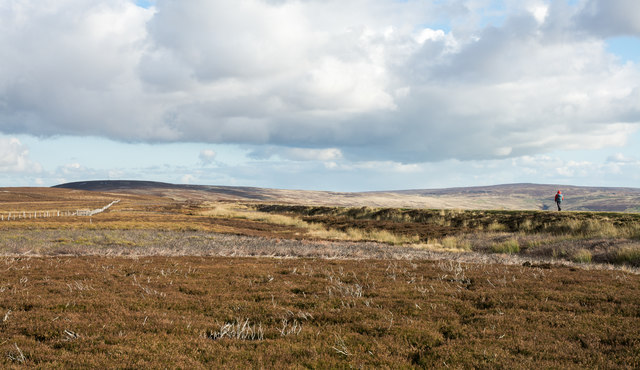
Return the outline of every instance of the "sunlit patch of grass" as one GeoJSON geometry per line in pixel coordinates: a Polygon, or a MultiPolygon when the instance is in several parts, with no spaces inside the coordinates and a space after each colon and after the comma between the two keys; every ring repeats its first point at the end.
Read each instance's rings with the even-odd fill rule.
{"type": "Polygon", "coordinates": [[[592,259],[592,254],[589,250],[583,249],[579,249],[573,254],[572,259],[574,262],[581,263],[591,263],[592,259]]]}
{"type": "Polygon", "coordinates": [[[615,262],[622,264],[628,264],[634,266],[640,266],[640,245],[635,245],[631,246],[624,247],[617,251],[615,258],[615,262]]]}
{"type": "Polygon", "coordinates": [[[299,218],[280,214],[274,214],[252,210],[245,206],[224,204],[218,204],[211,208],[200,212],[201,215],[220,218],[228,218],[243,219],[280,225],[304,228],[308,228],[309,224],[299,218]]]}
{"type": "Polygon", "coordinates": [[[533,227],[533,222],[529,219],[524,219],[518,226],[518,230],[521,231],[527,231],[527,232],[532,230],[534,226],[533,227]]]}
{"type": "MultiPolygon", "coordinates": [[[[419,235],[403,235],[395,234],[385,230],[364,230],[356,228],[350,228],[344,231],[327,228],[320,224],[307,222],[299,218],[287,215],[267,213],[250,209],[250,208],[237,205],[220,204],[201,212],[202,215],[214,217],[244,219],[254,221],[299,228],[306,230],[309,236],[322,239],[352,241],[372,241],[395,245],[414,243],[419,241],[419,235]]],[[[376,210],[364,207],[362,211],[368,217],[376,210]]]]}
{"type": "Polygon", "coordinates": [[[444,248],[449,249],[457,249],[461,250],[470,251],[471,249],[471,244],[468,240],[464,240],[458,237],[454,236],[448,236],[443,238],[441,242],[444,248]]]}
{"type": "Polygon", "coordinates": [[[569,234],[580,238],[599,237],[634,237],[634,235],[638,235],[638,225],[632,225],[618,226],[611,220],[605,217],[601,219],[587,219],[569,218],[558,221],[555,225],[550,225],[549,230],[557,234],[569,234]]]}
{"type": "Polygon", "coordinates": [[[492,253],[499,253],[514,254],[520,252],[520,246],[518,240],[513,238],[506,241],[500,243],[494,244],[491,248],[492,253]]]}
{"type": "Polygon", "coordinates": [[[462,239],[458,237],[453,236],[449,236],[442,239],[431,239],[426,242],[413,243],[408,246],[418,249],[422,249],[434,251],[449,252],[459,253],[464,252],[468,252],[472,250],[471,243],[467,240],[462,239]]]}
{"type": "Polygon", "coordinates": [[[394,234],[385,230],[364,230],[355,228],[351,228],[346,230],[347,240],[359,241],[357,240],[367,240],[376,241],[388,244],[405,244],[413,242],[417,242],[419,239],[416,237],[412,237],[394,234]]]}
{"type": "Polygon", "coordinates": [[[495,232],[498,231],[504,231],[508,229],[507,226],[497,221],[493,221],[493,222],[488,225],[487,224],[486,230],[489,231],[495,232]]]}
{"type": "Polygon", "coordinates": [[[410,244],[419,242],[419,236],[415,235],[411,236],[395,234],[385,230],[365,230],[354,228],[350,228],[345,231],[342,231],[334,229],[328,229],[319,224],[310,224],[309,235],[320,239],[350,241],[373,241],[388,244],[397,245],[410,244]]]}

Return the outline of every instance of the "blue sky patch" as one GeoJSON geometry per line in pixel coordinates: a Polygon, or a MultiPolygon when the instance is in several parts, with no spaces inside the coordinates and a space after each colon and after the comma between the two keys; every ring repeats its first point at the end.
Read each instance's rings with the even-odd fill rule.
{"type": "Polygon", "coordinates": [[[640,62],[640,38],[627,36],[617,37],[606,40],[607,46],[607,50],[612,53],[618,56],[625,62],[630,61],[635,63],[640,62]]]}
{"type": "Polygon", "coordinates": [[[155,0],[135,0],[135,4],[138,6],[146,9],[151,7],[155,5],[155,0]]]}

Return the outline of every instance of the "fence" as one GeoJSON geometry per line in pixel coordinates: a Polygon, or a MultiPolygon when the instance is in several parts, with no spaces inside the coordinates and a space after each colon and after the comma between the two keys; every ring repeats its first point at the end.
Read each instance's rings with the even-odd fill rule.
{"type": "Polygon", "coordinates": [[[116,200],[101,208],[92,210],[80,209],[73,211],[62,211],[58,210],[50,211],[11,211],[6,214],[0,214],[0,221],[6,221],[24,219],[31,219],[55,217],[76,216],[92,216],[105,211],[115,204],[119,203],[121,200],[116,200]]]}

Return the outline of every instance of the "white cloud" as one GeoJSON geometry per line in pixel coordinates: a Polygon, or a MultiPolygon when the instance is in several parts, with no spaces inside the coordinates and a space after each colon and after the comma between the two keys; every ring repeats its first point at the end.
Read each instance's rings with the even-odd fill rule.
{"type": "Polygon", "coordinates": [[[123,179],[123,175],[126,173],[124,171],[116,169],[112,169],[107,172],[108,179],[111,180],[116,180],[123,179]]]}
{"type": "Polygon", "coordinates": [[[632,157],[627,156],[622,153],[617,153],[613,155],[608,157],[607,160],[608,163],[616,163],[625,164],[636,163],[636,164],[640,163],[640,161],[638,158],[632,157]]]}
{"type": "Polygon", "coordinates": [[[0,173],[38,173],[42,170],[41,165],[33,161],[29,157],[29,149],[16,138],[0,137],[0,173]]]}
{"type": "Polygon", "coordinates": [[[342,158],[342,153],[338,148],[317,149],[291,148],[286,150],[282,153],[285,158],[293,160],[304,161],[332,161],[337,160],[342,158]]]}
{"type": "Polygon", "coordinates": [[[548,15],[549,9],[547,5],[543,3],[537,3],[531,5],[528,10],[530,11],[536,20],[540,23],[544,23],[548,15]]]}
{"type": "Polygon", "coordinates": [[[268,147],[261,147],[256,149],[249,153],[249,157],[254,159],[265,160],[275,157],[285,160],[296,161],[322,161],[326,162],[339,160],[343,158],[343,155],[340,149],[334,148],[315,149],[311,148],[291,148],[270,146],[268,147]]]}
{"type": "Polygon", "coordinates": [[[640,3],[636,0],[587,0],[581,10],[576,17],[577,24],[592,34],[607,36],[630,35],[640,36],[640,3]]]}
{"type": "MultiPolygon", "coordinates": [[[[146,10],[127,0],[62,0],[51,2],[23,0],[0,8],[0,55],[4,56],[0,73],[0,132],[39,135],[96,135],[124,141],[177,141],[263,145],[263,154],[271,152],[292,160],[337,162],[343,159],[371,162],[417,163],[450,159],[467,160],[530,156],[562,149],[586,149],[621,146],[640,125],[640,70],[638,64],[622,64],[606,51],[604,37],[623,34],[639,35],[638,2],[633,0],[586,0],[575,5],[537,0],[504,3],[506,8],[496,11],[482,2],[400,2],[388,0],[320,1],[278,1],[250,0],[226,2],[204,0],[159,2],[146,10]],[[497,14],[502,20],[496,25],[483,19],[484,14],[497,14]],[[447,31],[435,25],[449,24],[447,31]]],[[[212,164],[215,156],[200,152],[201,163],[212,164]]]]}
{"type": "Polygon", "coordinates": [[[216,152],[210,149],[205,149],[200,151],[199,158],[200,160],[203,165],[209,165],[213,163],[216,156],[216,152]]]}
{"type": "Polygon", "coordinates": [[[181,181],[182,184],[189,184],[193,183],[196,179],[196,178],[194,175],[190,174],[186,174],[182,176],[181,181]]]}

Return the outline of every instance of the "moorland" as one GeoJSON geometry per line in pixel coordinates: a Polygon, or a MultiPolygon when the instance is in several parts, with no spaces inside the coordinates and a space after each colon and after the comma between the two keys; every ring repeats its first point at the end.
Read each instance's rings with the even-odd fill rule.
{"type": "Polygon", "coordinates": [[[587,194],[571,212],[543,211],[544,201],[521,195],[497,196],[494,190],[469,189],[397,199],[388,194],[307,193],[249,188],[216,188],[152,183],[96,182],[53,188],[0,188],[0,364],[4,367],[233,367],[569,367],[639,368],[640,362],[640,291],[640,220],[633,188],[587,194]],[[452,205],[473,198],[470,204],[490,204],[497,199],[517,199],[503,207],[418,207],[441,196],[452,205]],[[102,208],[116,200],[120,202],[94,216],[79,216],[78,210],[102,208]],[[610,211],[582,210],[593,204],[612,204],[610,211]],[[513,209],[522,203],[542,205],[538,207],[513,209]]]}

